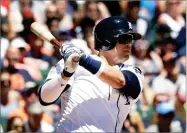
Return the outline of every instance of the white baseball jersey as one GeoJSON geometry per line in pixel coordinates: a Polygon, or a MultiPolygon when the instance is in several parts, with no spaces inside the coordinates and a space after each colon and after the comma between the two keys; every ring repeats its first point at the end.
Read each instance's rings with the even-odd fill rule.
{"type": "MultiPolygon", "coordinates": [[[[69,81],[71,87],[61,94],[61,117],[58,125],[56,128],[56,132],[120,132],[124,121],[131,110],[132,105],[134,105],[138,98],[133,99],[127,95],[120,93],[118,89],[114,89],[110,86],[102,81],[96,76],[92,74],[79,65],[76,71],[69,81]]],[[[122,64],[114,67],[121,70],[129,72],[134,74],[137,80],[135,84],[139,85],[140,91],[138,94],[141,92],[143,83],[143,76],[138,68],[122,64]]],[[[62,71],[60,66],[59,68],[60,61],[56,66],[57,71],[58,75],[62,71]]],[[[125,88],[128,89],[133,89],[131,88],[125,88]]]]}

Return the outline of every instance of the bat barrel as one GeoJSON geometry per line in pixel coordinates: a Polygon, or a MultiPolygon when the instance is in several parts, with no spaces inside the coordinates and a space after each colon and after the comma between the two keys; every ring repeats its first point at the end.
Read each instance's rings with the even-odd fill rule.
{"type": "Polygon", "coordinates": [[[45,41],[49,42],[50,43],[55,46],[55,47],[60,48],[61,46],[60,42],[55,38],[46,26],[41,24],[37,22],[33,22],[31,25],[31,31],[39,37],[45,41]]]}

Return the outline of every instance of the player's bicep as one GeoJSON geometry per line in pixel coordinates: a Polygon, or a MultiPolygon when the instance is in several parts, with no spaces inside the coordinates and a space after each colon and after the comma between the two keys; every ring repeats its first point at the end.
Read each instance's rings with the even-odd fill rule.
{"type": "Polygon", "coordinates": [[[126,81],[126,83],[124,87],[119,90],[121,94],[122,93],[124,95],[126,95],[132,98],[132,99],[136,99],[139,95],[143,87],[142,84],[143,86],[143,81],[141,76],[142,76],[141,70],[138,68],[135,68],[131,69],[123,70],[122,72],[126,81]]]}

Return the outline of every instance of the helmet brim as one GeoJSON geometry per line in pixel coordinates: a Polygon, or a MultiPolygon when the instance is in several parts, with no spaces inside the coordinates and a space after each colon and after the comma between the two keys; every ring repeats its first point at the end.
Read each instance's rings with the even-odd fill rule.
{"type": "Polygon", "coordinates": [[[126,33],[132,36],[132,40],[138,40],[142,38],[142,35],[138,33],[133,32],[129,33],[126,33]]]}
{"type": "Polygon", "coordinates": [[[116,36],[114,37],[119,38],[117,37],[121,38],[124,38],[134,40],[138,40],[142,38],[142,35],[138,33],[132,32],[128,32],[130,33],[123,33],[116,36]]]}

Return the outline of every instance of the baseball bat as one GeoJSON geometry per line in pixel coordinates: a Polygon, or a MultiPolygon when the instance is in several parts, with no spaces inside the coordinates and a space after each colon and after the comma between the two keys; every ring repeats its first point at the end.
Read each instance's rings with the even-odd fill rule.
{"type": "MultiPolygon", "coordinates": [[[[51,44],[59,49],[62,45],[52,34],[46,26],[42,25],[42,24],[37,22],[33,22],[30,27],[32,32],[40,38],[43,39],[43,40],[48,42],[51,43],[51,44]]],[[[80,59],[79,57],[75,56],[73,59],[74,62],[78,62],[80,59]]]]}
{"type": "Polygon", "coordinates": [[[43,39],[43,40],[48,42],[55,46],[55,47],[60,48],[62,44],[55,38],[46,26],[42,25],[42,24],[37,22],[33,22],[30,27],[32,32],[40,38],[43,39]]]}

